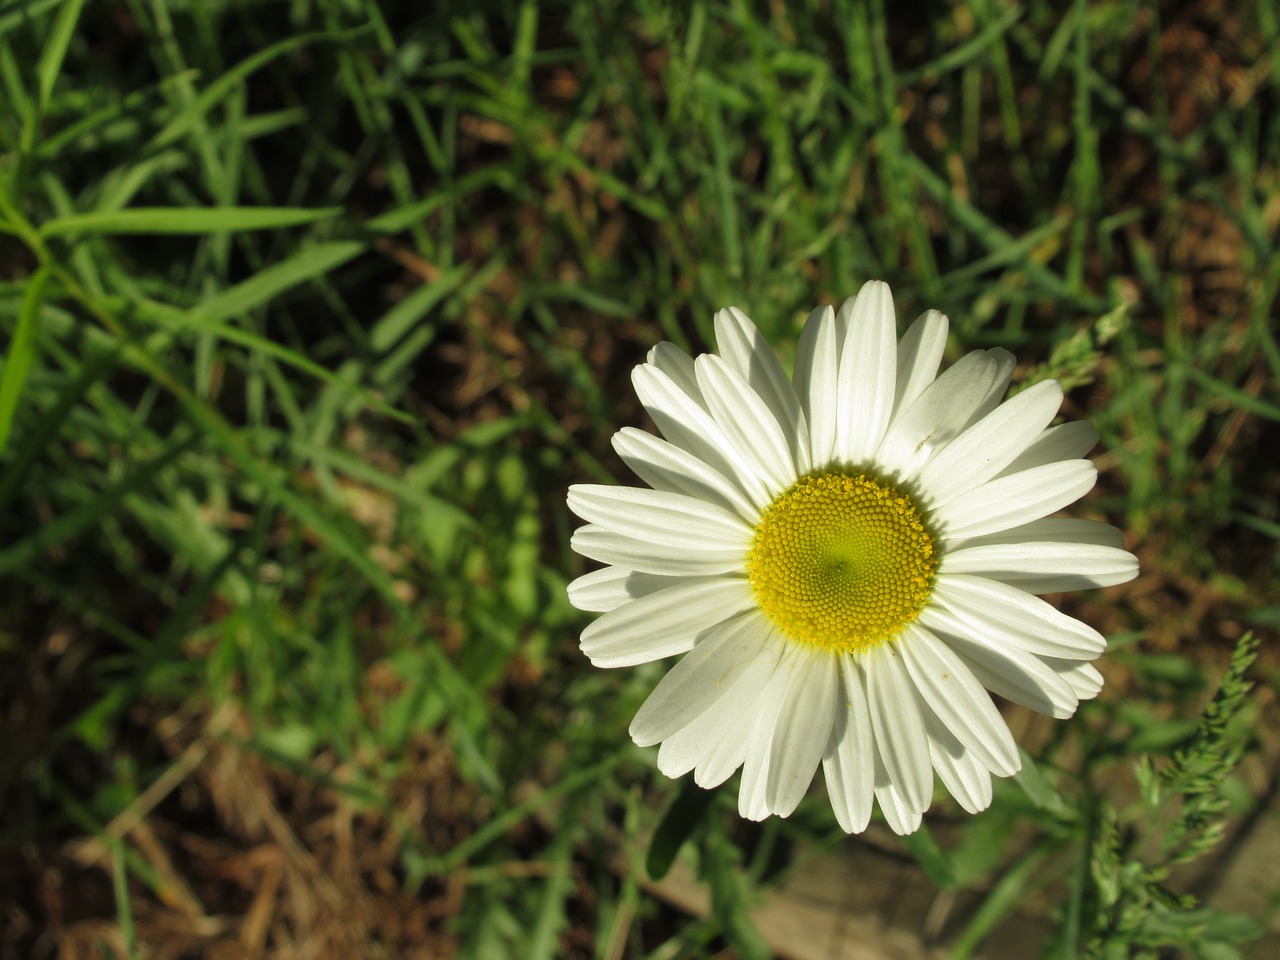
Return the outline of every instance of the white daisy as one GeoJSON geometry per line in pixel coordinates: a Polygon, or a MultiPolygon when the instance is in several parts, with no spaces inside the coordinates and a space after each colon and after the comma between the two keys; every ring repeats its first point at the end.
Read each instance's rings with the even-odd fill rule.
{"type": "Polygon", "coordinates": [[[865,829],[875,800],[896,833],[914,832],[932,799],[934,772],[965,809],[977,813],[991,803],[991,775],[1010,776],[1020,768],[1019,750],[987,691],[1055,717],[1068,717],[1103,684],[1091,662],[1106,646],[1101,634],[1059,611],[1035,594],[1121,583],[1136,576],[1137,564],[1114,527],[1094,521],[1050,517],[1092,489],[1097,471],[1083,456],[1098,438],[1087,422],[1050,426],[1063,396],[1056,381],[1040,382],[1001,404],[1015,365],[1003,349],[972,352],[937,377],[948,329],[947,317],[929,310],[899,340],[888,285],[871,281],[836,312],[824,306],[813,311],[799,341],[792,379],[743,311],[730,307],[714,317],[720,353],[691,358],[669,343],[658,344],[632,375],[637,393],[666,440],[626,427],[613,438],[621,458],[652,488],[575,484],[567,504],[588,523],[573,535],[574,550],[608,566],[574,580],[568,594],[575,607],[603,614],[581,635],[581,648],[598,667],[623,667],[684,654],[654,689],[629,728],[637,745],[661,744],[657,766],[672,778],[692,771],[697,784],[713,788],[742,766],[739,808],[745,818],[792,813],[821,763],[834,813],[846,832],[865,829]]]}

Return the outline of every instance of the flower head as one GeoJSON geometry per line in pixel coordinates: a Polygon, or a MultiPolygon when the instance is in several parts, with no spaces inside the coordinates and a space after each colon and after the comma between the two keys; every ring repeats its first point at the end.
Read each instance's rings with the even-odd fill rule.
{"type": "Polygon", "coordinates": [[[1019,770],[1019,751],[988,691],[1054,717],[1068,717],[1102,687],[1092,663],[1106,645],[1103,636],[1039,598],[1037,594],[1121,583],[1136,576],[1137,564],[1114,527],[1095,521],[1050,516],[1091,490],[1097,470],[1083,458],[1098,437],[1086,422],[1052,425],[1063,395],[1056,381],[1041,382],[1002,403],[1015,362],[1003,349],[972,352],[938,376],[948,319],[934,310],[921,315],[899,342],[889,287],[873,280],[838,310],[817,308],[802,331],[791,379],[752,322],[736,307],[715,315],[719,353],[691,358],[670,344],[659,344],[632,376],[639,397],[666,439],[627,427],[614,436],[616,451],[649,488],[575,484],[568,506],[588,523],[572,537],[575,551],[607,565],[572,582],[568,596],[578,608],[603,614],[582,633],[581,648],[597,666],[622,667],[684,654],[645,701],[629,729],[637,745],[661,744],[657,765],[672,778],[693,771],[697,784],[712,788],[743,767],[738,809],[751,820],[792,813],[821,765],[835,815],[846,832],[865,829],[875,800],[897,833],[915,831],[932,799],[934,772],[965,809],[975,813],[991,803],[991,775],[1008,776],[1019,770]]]}

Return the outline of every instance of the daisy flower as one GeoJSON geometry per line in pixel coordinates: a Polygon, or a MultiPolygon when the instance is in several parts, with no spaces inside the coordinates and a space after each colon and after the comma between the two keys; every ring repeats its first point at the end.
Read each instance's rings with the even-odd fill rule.
{"type": "Polygon", "coordinates": [[[691,357],[669,343],[658,344],[632,375],[637,394],[665,439],[628,427],[614,435],[614,449],[648,487],[583,484],[570,487],[567,505],[586,522],[571,538],[574,550],[607,566],[574,580],[567,592],[576,608],[603,614],[581,634],[581,648],[597,667],[625,667],[682,655],[645,701],[629,729],[638,746],[657,745],[660,771],[714,788],[742,767],[738,810],[750,820],[792,813],[821,766],[835,817],[846,832],[863,831],[877,802],[888,825],[900,835],[916,830],[933,797],[934,775],[968,812],[984,810],[992,800],[991,775],[1012,776],[1020,767],[1019,751],[990,693],[1062,719],[1101,689],[1102,677],[1090,663],[1106,647],[1102,635],[1036,595],[1117,584],[1137,576],[1137,564],[1116,528],[1096,521],[1051,516],[1092,489],[1097,471],[1084,456],[1098,439],[1088,422],[1051,425],[1063,397],[1057,381],[1040,382],[1002,403],[1015,361],[1004,349],[974,351],[937,376],[947,336],[947,317],[926,311],[898,341],[890,288],[873,280],[840,307],[814,309],[802,333],[791,378],[750,319],[735,307],[714,317],[719,353],[691,357]]]}

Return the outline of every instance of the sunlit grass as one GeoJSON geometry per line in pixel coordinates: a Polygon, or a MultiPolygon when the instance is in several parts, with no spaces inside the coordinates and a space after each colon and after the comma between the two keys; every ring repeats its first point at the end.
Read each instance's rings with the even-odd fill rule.
{"type": "MultiPolygon", "coordinates": [[[[1198,19],[1143,3],[968,3],[926,22],[878,4],[791,5],[521,2],[510,13],[366,0],[273,4],[0,2],[0,280],[0,610],[0,691],[7,725],[0,765],[0,851],[17,862],[23,843],[51,856],[79,837],[102,837],[113,855],[94,869],[135,905],[103,913],[123,943],[145,945],[176,896],[155,852],[180,836],[289,849],[271,810],[328,864],[330,823],[352,823],[378,856],[349,855],[346,894],[438,908],[424,924],[442,951],[520,957],[762,955],[749,906],[781,877],[772,853],[807,844],[839,851],[842,840],[821,797],[810,797],[791,820],[747,830],[714,801],[686,850],[711,888],[712,914],[682,926],[639,891],[647,839],[678,792],[628,740],[625,728],[657,672],[593,672],[574,645],[585,619],[567,605],[563,585],[580,571],[562,495],[569,482],[624,476],[607,440],[618,425],[643,423],[626,373],[659,338],[704,350],[716,307],[742,305],[788,357],[809,306],[844,298],[872,276],[891,281],[905,315],[936,306],[953,317],[952,351],[1000,343],[1020,358],[1014,388],[1048,375],[1065,380],[1069,418],[1090,417],[1102,432],[1100,489],[1082,508],[1129,530],[1145,576],[1075,607],[1113,639],[1106,692],[1051,739],[1033,737],[1031,779],[1000,785],[992,812],[955,822],[946,801],[908,850],[938,887],[991,891],[984,907],[947,934],[966,951],[1023,902],[1024,888],[1046,887],[1061,906],[1048,948],[1067,958],[1107,931],[1091,862],[1106,805],[1124,806],[1138,753],[1165,756],[1187,739],[1241,632],[1274,630],[1279,351],[1274,326],[1279,131],[1270,118],[1277,20],[1266,5],[1234,14],[1219,73],[1197,60],[1198,19]],[[124,829],[136,812],[153,816],[162,841],[124,829]],[[237,815],[229,782],[264,789],[237,815]],[[218,757],[254,776],[233,782],[218,757]],[[194,747],[215,758],[189,769],[194,747]]],[[[335,946],[382,937],[391,956],[412,942],[360,905],[320,936],[335,946]]],[[[31,866],[1,896],[36,911],[31,866]]],[[[1236,815],[1254,801],[1238,779],[1236,815]]]]}

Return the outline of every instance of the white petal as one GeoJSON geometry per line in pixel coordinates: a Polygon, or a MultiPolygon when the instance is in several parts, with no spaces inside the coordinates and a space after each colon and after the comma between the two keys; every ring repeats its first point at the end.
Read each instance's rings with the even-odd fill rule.
{"type": "Polygon", "coordinates": [[[1021,766],[1018,751],[1009,729],[992,702],[990,696],[959,658],[943,643],[926,630],[911,623],[895,645],[927,711],[931,711],[955,737],[989,769],[1001,776],[1010,776],[1021,766]]]}
{"type": "Polygon", "coordinates": [[[764,820],[771,812],[767,801],[769,769],[774,756],[772,748],[773,735],[786,703],[790,680],[801,651],[793,644],[777,669],[770,677],[753,706],[751,717],[747,719],[746,747],[739,793],[739,814],[745,819],[756,821],[764,820]]]}
{"type": "Polygon", "coordinates": [[[875,750],[864,682],[855,659],[846,654],[839,659],[840,675],[839,698],[836,705],[835,720],[823,761],[823,770],[828,792],[837,821],[847,833],[859,833],[866,829],[872,811],[875,781],[875,750]]]}
{"type": "Polygon", "coordinates": [[[1073,715],[1078,705],[1078,699],[1068,683],[1038,657],[1014,646],[1000,645],[980,634],[946,632],[935,625],[930,628],[958,655],[987,689],[1004,698],[1055,718],[1064,719],[1073,715]]]}
{"type": "Polygon", "coordinates": [[[772,500],[772,494],[704,407],[700,395],[696,399],[658,368],[644,363],[633,370],[633,385],[642,404],[667,439],[736,483],[754,506],[762,509],[772,500]]]}
{"type": "MultiPolygon", "coordinates": [[[[705,789],[711,789],[720,785],[740,767],[744,765],[754,729],[754,723],[745,731],[742,729],[744,720],[739,716],[736,726],[724,732],[720,739],[705,755],[694,769],[694,782],[705,789]]],[[[753,709],[759,698],[760,690],[756,690],[756,696],[751,705],[753,709]]]]}
{"type": "Polygon", "coordinates": [[[928,714],[926,721],[930,742],[930,754],[934,767],[947,790],[968,813],[975,814],[987,809],[992,799],[991,773],[977,758],[962,745],[937,717],[928,714]]]}
{"type": "MultiPolygon", "coordinates": [[[[897,835],[913,834],[920,826],[923,813],[931,803],[932,797],[923,803],[917,804],[907,800],[892,779],[885,766],[881,754],[877,751],[875,760],[876,768],[875,796],[887,824],[897,835]]],[[[930,769],[930,783],[932,786],[932,769],[930,769]]]]}
{"type": "Polygon", "coordinates": [[[1118,576],[1113,579],[1106,579],[1100,576],[1091,574],[1050,574],[1038,575],[1026,574],[1015,578],[1011,577],[1004,580],[1031,594],[1042,595],[1075,592],[1083,590],[1101,588],[1127,582],[1136,576],[1136,567],[1132,574],[1118,576]]]}
{"type": "Polygon", "coordinates": [[[918,486],[935,505],[944,503],[993,478],[1028,447],[1055,416],[1062,402],[1062,389],[1056,381],[1043,381],[1001,405],[950,442],[933,457],[917,476],[918,486]]]}
{"type": "Polygon", "coordinates": [[[1047,660],[1046,663],[1069,683],[1079,700],[1086,700],[1095,698],[1101,690],[1104,684],[1103,676],[1092,663],[1086,663],[1057,660],[1047,660]]]}
{"type": "Polygon", "coordinates": [[[647,354],[646,362],[670,378],[679,389],[705,407],[695,376],[693,358],[672,343],[664,341],[654,346],[647,354]]]}
{"type": "Polygon", "coordinates": [[[754,525],[760,514],[738,487],[717,470],[680,447],[633,427],[624,427],[613,436],[613,447],[640,479],[655,489],[683,494],[722,506],[754,525]]]}
{"type": "Polygon", "coordinates": [[[588,524],[575,531],[571,539],[571,548],[584,557],[639,572],[667,577],[710,576],[743,570],[744,554],[742,550],[720,550],[688,549],[689,545],[669,545],[634,539],[593,524],[588,524]]]}
{"type": "Polygon", "coordinates": [[[821,760],[833,726],[838,678],[838,660],[835,654],[798,646],[795,662],[791,669],[784,704],[772,732],[771,757],[768,770],[766,799],[769,810],[781,817],[790,816],[807,790],[821,760]]]}
{"type": "Polygon", "coordinates": [[[1088,460],[1071,460],[1039,467],[989,481],[932,511],[933,521],[942,528],[944,540],[989,534],[1044,517],[1079,499],[1092,488],[1096,480],[1096,469],[1088,460]]]}
{"type": "Polygon", "coordinates": [[[750,463],[755,473],[766,481],[773,492],[780,493],[795,481],[797,472],[786,437],[771,411],[750,385],[723,360],[715,355],[705,354],[697,358],[695,366],[704,397],[713,416],[740,455],[750,463]]]}
{"type": "Polygon", "coordinates": [[[712,627],[688,653],[661,680],[638,711],[629,728],[630,735],[638,746],[649,746],[667,739],[709,709],[746,666],[763,655],[770,639],[768,624],[760,616],[748,615],[712,627]]]}
{"type": "Polygon", "coordinates": [[[975,351],[963,357],[929,385],[911,405],[893,419],[876,456],[877,465],[902,479],[908,479],[921,469],[935,451],[958,435],[967,424],[995,381],[998,364],[986,351],[975,351]]]}
{"type": "Polygon", "coordinates": [[[1006,392],[1016,365],[1016,358],[1007,350],[997,347],[988,351],[989,356],[994,360],[996,365],[995,378],[988,389],[987,395],[982,399],[973,413],[969,422],[973,423],[984,417],[999,405],[1006,392]]]}
{"type": "MultiPolygon", "coordinates": [[[[663,741],[658,757],[658,768],[669,777],[679,777],[698,767],[706,769],[718,754],[721,745],[736,739],[741,742],[744,718],[750,716],[761,691],[780,661],[787,645],[775,639],[764,655],[750,662],[731,680],[716,691],[718,698],[702,713],[684,727],[663,741]]],[[[715,785],[727,778],[740,763],[740,758],[714,783],[698,781],[701,785],[715,785]]]]}
{"type": "Polygon", "coordinates": [[[651,489],[601,484],[573,484],[568,491],[567,502],[570,510],[585,520],[628,537],[670,547],[682,549],[693,544],[710,551],[738,550],[743,557],[751,542],[752,528],[739,517],[721,507],[689,496],[651,489]]]}
{"type": "Polygon", "coordinates": [[[576,609],[591,612],[606,612],[679,582],[683,578],[672,578],[643,573],[616,566],[608,566],[580,576],[568,585],[567,591],[570,602],[576,609]]]}
{"type": "Polygon", "coordinates": [[[949,324],[948,318],[937,310],[928,310],[913,322],[903,336],[897,351],[896,395],[894,404],[895,416],[909,408],[929,384],[933,382],[945,350],[949,324]]]}
{"type": "Polygon", "coordinates": [[[1109,586],[1127,582],[1138,575],[1137,557],[1122,549],[1091,544],[1050,542],[1023,542],[1020,543],[984,545],[946,552],[939,567],[941,575],[964,574],[995,579],[1029,589],[1025,584],[1035,584],[1034,592],[1052,592],[1109,586]],[[1040,589],[1046,583],[1062,585],[1040,589]]]}
{"type": "Polygon", "coordinates": [[[1105,649],[1106,639],[1091,627],[1061,612],[1045,601],[1015,587],[983,578],[949,574],[937,578],[930,603],[920,614],[920,622],[926,626],[934,624],[949,632],[979,633],[995,642],[1016,646],[1032,654],[1076,660],[1093,659],[1105,649]]]}
{"type": "Polygon", "coordinates": [[[768,741],[767,726],[771,727],[771,720],[777,720],[775,715],[758,714],[747,737],[747,749],[742,762],[743,774],[739,789],[738,813],[743,819],[756,822],[766,819],[770,814],[766,793],[766,778],[769,760],[767,749],[768,741]],[[766,756],[761,760],[757,760],[755,754],[762,752],[766,756]]]}
{"type": "Polygon", "coordinates": [[[837,382],[839,371],[840,346],[834,313],[830,306],[822,306],[812,311],[798,341],[794,369],[795,388],[809,427],[811,464],[815,467],[826,466],[834,458],[838,404],[837,382]]]}
{"type": "Polygon", "coordinates": [[[747,580],[739,578],[708,578],[682,581],[641,599],[636,600],[598,618],[583,631],[580,643],[582,651],[599,667],[631,666],[687,652],[703,632],[756,606],[754,596],[747,580]]]}
{"type": "Polygon", "coordinates": [[[1073,421],[1048,428],[1015,460],[1005,468],[1005,473],[1014,473],[1052,462],[1083,458],[1098,442],[1098,433],[1088,421],[1073,421]]]}
{"type": "Polygon", "coordinates": [[[836,453],[839,459],[850,464],[860,464],[871,458],[883,439],[893,406],[896,383],[896,315],[888,285],[880,281],[868,281],[854,300],[846,301],[839,313],[848,315],[848,329],[841,354],[838,381],[839,404],[836,453]]]}
{"type": "Polygon", "coordinates": [[[1123,549],[1125,545],[1123,533],[1116,527],[1099,521],[1077,518],[1047,517],[992,534],[948,542],[948,549],[958,550],[981,545],[1038,541],[1056,541],[1068,543],[1089,544],[1123,549]]]}
{"type": "Polygon", "coordinates": [[[928,807],[932,790],[932,768],[929,760],[926,734],[917,693],[902,661],[891,644],[863,652],[861,663],[867,683],[868,700],[877,752],[883,763],[890,782],[909,806],[920,811],[928,807]]]}
{"type": "MultiPolygon", "coordinates": [[[[706,790],[718,786],[732,776],[734,772],[746,762],[746,752],[751,744],[750,736],[742,730],[742,717],[737,717],[735,726],[730,730],[725,731],[719,740],[698,763],[694,769],[694,783],[706,790]]],[[[751,703],[751,707],[755,708],[755,700],[760,700],[758,690],[754,699],[751,703]]],[[[658,759],[663,759],[659,750],[658,759]]]]}
{"type": "Polygon", "coordinates": [[[808,429],[796,392],[772,348],[752,321],[739,308],[731,307],[715,314],[716,338],[720,353],[733,369],[747,381],[770,409],[786,435],[798,471],[805,474],[810,468],[808,429]]]}

